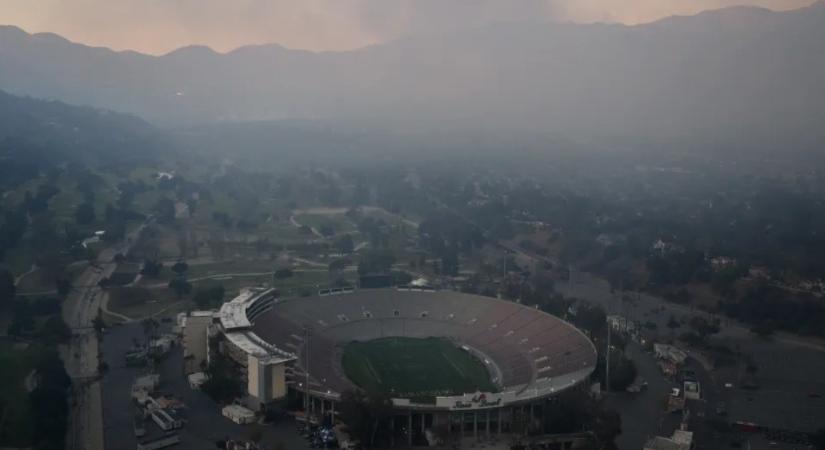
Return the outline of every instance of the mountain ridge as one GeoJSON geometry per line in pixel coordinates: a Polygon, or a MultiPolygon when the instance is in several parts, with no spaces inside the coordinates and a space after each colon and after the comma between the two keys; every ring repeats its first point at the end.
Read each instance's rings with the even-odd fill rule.
{"type": "Polygon", "coordinates": [[[80,161],[97,164],[113,161],[127,161],[153,156],[158,148],[155,144],[160,136],[159,131],[143,120],[130,115],[87,107],[70,105],[59,101],[51,101],[12,95],[0,90],[0,157],[5,165],[35,161],[39,164],[56,165],[66,162],[80,161]]]}
{"type": "MultiPolygon", "coordinates": [[[[218,55],[227,55],[248,49],[252,50],[271,47],[282,50],[316,54],[345,53],[357,52],[368,48],[390,44],[397,40],[401,40],[411,37],[407,36],[381,43],[369,44],[361,47],[345,50],[326,50],[318,51],[296,48],[286,47],[276,42],[269,42],[246,44],[224,51],[219,51],[205,44],[188,44],[157,55],[130,49],[116,50],[106,46],[92,45],[70,39],[53,32],[29,32],[19,26],[8,24],[0,24],[0,38],[5,30],[11,29],[18,33],[29,37],[48,36],[54,37],[62,41],[89,48],[100,48],[109,50],[114,53],[136,54],[151,57],[163,57],[178,53],[182,51],[185,53],[194,49],[203,49],[218,55]]],[[[708,15],[727,15],[742,12],[777,13],[802,12],[815,10],[818,8],[825,9],[825,0],[817,0],[809,5],[797,9],[781,11],[772,10],[764,7],[748,5],[735,5],[714,9],[704,10],[694,14],[676,15],[664,17],[648,22],[632,24],[624,24],[617,22],[596,21],[592,22],[581,22],[542,20],[530,21],[526,23],[541,23],[547,25],[610,26],[629,28],[645,27],[674,20],[681,20],[704,17],[708,15]]],[[[483,28],[489,25],[496,25],[502,23],[519,23],[521,22],[493,22],[487,25],[476,26],[469,29],[483,28]]],[[[443,34],[451,34],[451,31],[443,34]]]]}
{"type": "Polygon", "coordinates": [[[311,52],[287,49],[276,44],[250,45],[222,54],[202,46],[187,47],[160,57],[75,45],[25,41],[29,44],[18,45],[19,32],[0,33],[0,88],[15,93],[134,113],[164,127],[199,123],[296,119],[321,119],[339,121],[358,126],[404,130],[508,130],[539,131],[581,141],[613,138],[687,142],[691,140],[717,146],[772,146],[784,144],[809,150],[825,140],[819,122],[825,123],[825,107],[811,93],[820,89],[825,69],[819,62],[825,50],[825,1],[799,10],[778,12],[754,8],[728,8],[687,17],[674,17],[643,25],[549,23],[500,23],[438,35],[412,36],[347,52],[311,52]]]}

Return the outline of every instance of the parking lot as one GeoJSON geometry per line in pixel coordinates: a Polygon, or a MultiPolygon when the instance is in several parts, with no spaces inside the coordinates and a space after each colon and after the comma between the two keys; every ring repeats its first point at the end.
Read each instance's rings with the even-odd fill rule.
{"type": "Polygon", "coordinates": [[[669,436],[678,426],[682,416],[675,414],[666,414],[664,410],[666,398],[677,384],[666,380],[661,373],[652,354],[643,352],[640,346],[634,342],[630,342],[627,347],[627,355],[635,362],[639,376],[649,383],[647,389],[638,393],[618,392],[610,393],[605,401],[607,407],[614,409],[622,415],[622,434],[617,437],[616,442],[620,449],[641,449],[650,437],[658,435],[669,436]]]}
{"type": "MultiPolygon", "coordinates": [[[[109,369],[102,382],[105,449],[135,449],[138,442],[133,429],[133,415],[135,410],[130,395],[130,388],[135,378],[144,372],[144,368],[126,366],[123,355],[131,348],[135,339],[143,340],[143,328],[138,322],[110,328],[105,332],[103,346],[103,359],[108,365],[109,369]]],[[[182,349],[177,345],[157,368],[161,378],[159,392],[180,399],[185,405],[182,416],[187,422],[179,432],[181,442],[173,448],[180,449],[202,450],[215,447],[216,441],[227,439],[243,439],[249,436],[252,426],[237,425],[221,415],[220,406],[201,392],[190,388],[183,372],[182,349]]],[[[296,424],[290,419],[285,419],[277,424],[261,426],[263,448],[282,448],[292,450],[302,450],[310,448],[306,440],[299,435],[296,424]]],[[[159,434],[161,430],[150,420],[146,425],[151,434],[159,434]]]]}
{"type": "MultiPolygon", "coordinates": [[[[804,338],[791,339],[781,336],[763,339],[750,332],[745,325],[723,318],[721,331],[711,338],[714,344],[726,347],[738,354],[747,355],[753,360],[756,370],[751,374],[745,373],[744,365],[714,368],[712,372],[697,370],[705,395],[705,405],[698,404],[693,407],[701,412],[706,420],[691,420],[691,426],[697,423],[697,445],[703,448],[729,448],[729,437],[734,442],[751,442],[752,448],[760,448],[758,442],[776,443],[769,448],[800,448],[776,440],[746,433],[731,433],[719,442],[704,422],[713,418],[718,402],[724,402],[727,410],[724,419],[730,422],[747,422],[766,427],[810,433],[824,426],[825,407],[825,352],[816,344],[805,344],[804,338]],[[756,385],[754,389],[747,389],[742,385],[745,378],[756,385]]],[[[634,302],[620,302],[610,291],[609,286],[605,281],[587,274],[578,273],[574,283],[558,285],[561,293],[604,306],[611,313],[623,315],[636,322],[656,324],[656,332],[662,340],[674,339],[687,329],[686,325],[671,331],[666,325],[671,317],[685,320],[694,315],[706,315],[703,312],[664,301],[652,295],[641,294],[633,297],[634,302]]],[[[650,419],[644,414],[638,416],[630,410],[623,423],[626,433],[632,433],[638,429],[650,429],[650,425],[636,426],[634,421],[650,419]]],[[[641,373],[644,377],[644,367],[637,361],[641,373]]],[[[637,437],[631,439],[634,445],[638,441],[637,437]]]]}

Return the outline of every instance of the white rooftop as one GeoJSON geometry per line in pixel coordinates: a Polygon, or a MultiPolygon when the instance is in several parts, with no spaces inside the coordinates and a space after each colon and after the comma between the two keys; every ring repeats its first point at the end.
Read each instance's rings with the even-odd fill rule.
{"type": "Polygon", "coordinates": [[[249,288],[241,292],[240,295],[229,302],[223,304],[219,312],[221,324],[226,331],[230,331],[240,329],[247,329],[251,327],[251,323],[247,317],[246,310],[250,303],[251,303],[263,294],[271,290],[263,290],[249,288]]]}
{"type": "Polygon", "coordinates": [[[224,304],[218,313],[226,338],[245,353],[255,356],[264,364],[275,364],[298,359],[295,354],[280,349],[262,340],[249,330],[252,325],[247,314],[247,309],[260,299],[270,295],[274,295],[275,289],[259,288],[247,288],[231,301],[224,304]]]}

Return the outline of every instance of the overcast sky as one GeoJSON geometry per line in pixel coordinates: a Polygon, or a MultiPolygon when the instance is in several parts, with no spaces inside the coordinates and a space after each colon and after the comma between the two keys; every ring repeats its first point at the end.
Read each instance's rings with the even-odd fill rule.
{"type": "Polygon", "coordinates": [[[160,54],[188,44],[204,44],[223,52],[246,44],[277,43],[292,48],[315,50],[345,50],[380,42],[410,33],[447,30],[457,27],[506,20],[566,20],[580,22],[619,22],[630,24],[647,22],[671,15],[696,13],[703,10],[741,4],[761,6],[773,9],[793,9],[809,4],[813,0],[0,0],[0,24],[16,25],[30,32],[50,31],[81,43],[160,54]]]}

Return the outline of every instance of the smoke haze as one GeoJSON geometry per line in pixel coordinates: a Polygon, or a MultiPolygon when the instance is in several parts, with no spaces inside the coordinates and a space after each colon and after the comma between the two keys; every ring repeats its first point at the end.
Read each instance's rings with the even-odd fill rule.
{"type": "Polygon", "coordinates": [[[630,24],[647,22],[673,15],[694,14],[704,10],[743,4],[779,10],[794,9],[809,4],[811,0],[642,0],[630,2],[619,0],[399,0],[232,0],[0,0],[0,24],[12,24],[32,32],[52,32],[82,43],[122,50],[129,49],[152,54],[163,54],[179,47],[194,44],[207,45],[219,51],[228,51],[247,44],[276,43],[291,48],[319,51],[352,49],[378,43],[409,34],[440,32],[504,21],[551,20],[582,22],[616,22],[630,24]]]}

